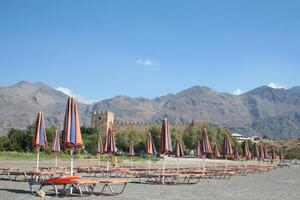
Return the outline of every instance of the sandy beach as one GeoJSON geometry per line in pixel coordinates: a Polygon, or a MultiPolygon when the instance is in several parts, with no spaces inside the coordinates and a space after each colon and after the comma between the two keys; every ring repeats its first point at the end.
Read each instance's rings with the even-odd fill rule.
{"type": "MultiPolygon", "coordinates": [[[[207,179],[201,180],[199,184],[191,185],[153,185],[147,184],[129,183],[123,195],[114,197],[110,196],[94,196],[80,197],[76,196],[68,197],[63,197],[63,199],[97,199],[101,198],[106,199],[126,199],[130,200],[141,199],[173,199],[203,199],[207,200],[214,199],[230,200],[235,199],[247,199],[251,200],[272,199],[279,199],[292,200],[300,198],[300,192],[299,188],[300,184],[300,169],[297,165],[292,167],[280,168],[261,174],[253,174],[246,176],[233,176],[230,180],[207,179]]],[[[0,180],[0,191],[1,199],[40,199],[29,192],[28,184],[25,182],[2,180],[0,180]]],[[[17,161],[1,160],[1,167],[5,163],[10,166],[18,167],[26,169],[32,169],[32,165],[35,161],[17,161]]],[[[61,196],[57,197],[48,195],[42,199],[61,199],[61,196]]],[[[174,159],[169,159],[167,165],[172,166],[176,163],[174,159]]],[[[198,160],[191,158],[189,164],[197,164],[198,160]],[[192,159],[195,163],[191,162],[192,159]]],[[[65,161],[61,161],[61,165],[67,166],[69,162],[65,161]]],[[[50,161],[42,161],[42,165],[51,164],[50,161]]],[[[81,164],[87,163],[87,161],[81,160],[76,163],[81,164]]],[[[212,161],[208,161],[207,165],[216,165],[212,161]]],[[[158,162],[153,166],[158,166],[162,163],[158,162]]],[[[91,163],[97,161],[88,161],[91,163]]],[[[146,163],[138,163],[142,165],[146,163]]]]}

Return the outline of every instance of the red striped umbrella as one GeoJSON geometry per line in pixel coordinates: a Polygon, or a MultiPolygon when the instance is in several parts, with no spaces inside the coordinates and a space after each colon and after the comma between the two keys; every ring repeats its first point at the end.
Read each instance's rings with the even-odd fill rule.
{"type": "Polygon", "coordinates": [[[261,160],[264,160],[265,159],[264,152],[264,148],[262,144],[259,148],[259,156],[261,160]]]}
{"type": "Polygon", "coordinates": [[[218,159],[218,158],[222,157],[221,156],[218,149],[217,145],[214,146],[214,152],[213,150],[214,157],[218,159]]]}
{"type": "Polygon", "coordinates": [[[235,147],[234,151],[233,155],[234,153],[234,158],[235,160],[239,160],[240,158],[237,148],[236,149],[235,147]]]}
{"type": "Polygon", "coordinates": [[[267,149],[264,145],[263,148],[263,150],[264,158],[268,159],[269,157],[267,149]]]}
{"type": "MultiPolygon", "coordinates": [[[[172,151],[172,146],[170,133],[169,126],[167,119],[165,118],[162,122],[161,136],[160,140],[161,144],[161,152],[163,155],[163,174],[165,171],[165,154],[171,153],[172,151]]],[[[162,182],[164,183],[164,178],[162,182]]]]}
{"type": "Polygon", "coordinates": [[[98,156],[98,166],[101,166],[101,154],[103,154],[103,149],[102,140],[100,132],[99,131],[98,138],[97,150],[98,156]]]}
{"type": "Polygon", "coordinates": [[[271,154],[272,160],[275,160],[277,156],[276,153],[277,152],[273,149],[272,148],[272,153],[271,154]]]}
{"type": "Polygon", "coordinates": [[[150,155],[156,155],[157,153],[154,143],[151,133],[149,131],[147,138],[147,143],[146,152],[149,156],[148,157],[149,160],[148,165],[150,171],[151,166],[150,155]]]}
{"type": "Polygon", "coordinates": [[[224,135],[223,148],[223,153],[226,159],[225,168],[226,171],[228,167],[228,157],[231,157],[233,153],[231,144],[231,140],[228,134],[227,133],[224,135]]]}
{"type": "Polygon", "coordinates": [[[55,152],[55,167],[57,167],[57,156],[58,152],[59,152],[61,151],[60,146],[60,142],[58,130],[56,130],[55,133],[55,135],[53,139],[52,146],[52,152],[55,152]]]}
{"type": "Polygon", "coordinates": [[[146,153],[150,155],[152,155],[157,154],[157,153],[154,143],[151,133],[148,133],[147,140],[147,144],[146,153]]]}
{"type": "Polygon", "coordinates": [[[41,147],[46,147],[47,145],[46,128],[45,122],[44,121],[44,117],[42,113],[40,112],[39,112],[37,117],[35,130],[34,134],[34,138],[33,145],[37,150],[36,168],[36,169],[38,173],[39,167],[39,151],[41,147]]]}
{"type": "Polygon", "coordinates": [[[74,148],[81,148],[83,147],[83,143],[81,135],[80,124],[79,115],[76,100],[72,97],[71,96],[68,100],[65,113],[64,122],[63,135],[64,133],[64,146],[70,151],[71,159],[71,177],[73,174],[73,161],[74,159],[73,154],[74,148]]]}
{"type": "Polygon", "coordinates": [[[243,157],[247,159],[251,159],[251,154],[249,149],[248,142],[249,141],[245,140],[244,139],[242,148],[243,150],[243,157]]]}
{"type": "Polygon", "coordinates": [[[117,152],[117,148],[115,142],[115,140],[112,128],[110,127],[109,127],[107,132],[106,137],[104,149],[104,151],[107,155],[107,171],[109,167],[109,155],[112,154],[116,153],[117,152]]]}
{"type": "Polygon", "coordinates": [[[212,150],[209,139],[208,134],[206,128],[204,128],[202,133],[202,137],[200,142],[201,144],[201,152],[203,156],[203,171],[205,171],[205,161],[206,155],[211,154],[212,154],[212,150]]]}
{"type": "Polygon", "coordinates": [[[259,153],[258,148],[255,142],[253,145],[253,147],[252,154],[254,158],[255,158],[259,157],[259,153]]]}
{"type": "Polygon", "coordinates": [[[176,141],[175,150],[175,155],[178,159],[178,157],[182,157],[184,154],[183,148],[182,147],[182,143],[178,140],[176,141]]]}

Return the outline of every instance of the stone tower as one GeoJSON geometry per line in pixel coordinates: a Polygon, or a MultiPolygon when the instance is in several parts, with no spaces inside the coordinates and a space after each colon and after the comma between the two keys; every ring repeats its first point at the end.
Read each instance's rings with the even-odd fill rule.
{"type": "Polygon", "coordinates": [[[91,113],[91,126],[92,128],[96,128],[102,132],[104,132],[106,133],[110,124],[112,125],[114,122],[114,113],[109,111],[96,111],[91,113]]]}

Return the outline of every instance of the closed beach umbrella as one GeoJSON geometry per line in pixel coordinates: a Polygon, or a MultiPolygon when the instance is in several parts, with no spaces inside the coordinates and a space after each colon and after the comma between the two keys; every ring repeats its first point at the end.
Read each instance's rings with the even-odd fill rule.
{"type": "Polygon", "coordinates": [[[75,148],[81,148],[83,147],[83,143],[81,135],[80,124],[79,115],[76,100],[72,97],[71,96],[68,100],[65,113],[64,124],[63,132],[64,136],[64,146],[70,151],[71,159],[71,177],[73,174],[73,162],[74,158],[73,156],[73,152],[75,148]]]}
{"type": "Polygon", "coordinates": [[[241,159],[240,158],[237,148],[235,148],[234,151],[233,156],[234,154],[234,159],[237,160],[241,159]]]}
{"type": "Polygon", "coordinates": [[[281,149],[279,152],[279,158],[280,160],[284,159],[284,157],[281,149]]]}
{"type": "Polygon", "coordinates": [[[201,152],[203,156],[203,171],[205,171],[205,159],[207,155],[212,154],[212,150],[209,139],[208,134],[206,128],[204,128],[202,133],[201,142],[200,140],[201,146],[201,152]]]}
{"type": "Polygon", "coordinates": [[[253,145],[253,148],[252,153],[254,158],[255,158],[259,157],[259,153],[258,148],[255,142],[253,145]]]}
{"type": "Polygon", "coordinates": [[[264,145],[263,148],[263,150],[264,158],[268,159],[269,157],[267,149],[264,145]]]}
{"type": "Polygon", "coordinates": [[[117,148],[115,144],[115,140],[112,128],[110,127],[107,132],[106,137],[104,149],[104,151],[107,155],[107,171],[109,167],[109,155],[112,154],[116,153],[117,152],[117,148]]]}
{"type": "Polygon", "coordinates": [[[272,160],[275,160],[277,156],[276,153],[277,152],[273,149],[272,148],[272,153],[271,154],[272,160]]]}
{"type": "Polygon", "coordinates": [[[100,132],[99,131],[98,138],[97,150],[98,156],[98,166],[101,166],[101,154],[103,154],[103,149],[102,140],[100,132]]]}
{"type": "Polygon", "coordinates": [[[56,153],[55,154],[55,167],[57,167],[57,156],[60,151],[61,151],[60,146],[60,140],[58,130],[56,130],[55,133],[52,144],[52,152],[56,153]]]}
{"type": "Polygon", "coordinates": [[[215,145],[214,148],[213,154],[215,159],[217,159],[221,157],[221,156],[218,149],[217,145],[215,145]]]}
{"type": "Polygon", "coordinates": [[[37,153],[36,166],[36,170],[38,173],[39,169],[39,151],[41,147],[46,147],[47,145],[46,128],[45,122],[44,121],[44,117],[42,113],[40,112],[39,112],[37,117],[35,130],[34,134],[34,138],[33,145],[35,149],[36,147],[37,153]]]}
{"type": "MultiPolygon", "coordinates": [[[[198,140],[196,152],[196,157],[201,158],[202,154],[203,156],[201,144],[200,140],[198,140]]],[[[201,165],[201,160],[199,158],[199,170],[201,165]]]]}
{"type": "Polygon", "coordinates": [[[133,141],[131,141],[130,144],[129,149],[128,156],[130,156],[131,160],[131,164],[130,162],[132,168],[132,156],[136,155],[135,154],[134,151],[133,141]]]}
{"type": "MultiPolygon", "coordinates": [[[[165,154],[168,154],[172,152],[172,146],[171,139],[170,135],[169,124],[166,118],[163,120],[162,121],[162,125],[160,141],[161,145],[161,152],[163,155],[163,174],[165,171],[165,154]]],[[[163,178],[163,182],[164,184],[164,180],[163,178]]]]}
{"type": "Polygon", "coordinates": [[[251,159],[251,154],[249,149],[248,142],[249,141],[245,140],[244,139],[242,147],[243,151],[243,157],[247,159],[251,159]]]}
{"type": "Polygon", "coordinates": [[[227,170],[228,164],[228,158],[232,156],[233,153],[231,144],[231,140],[228,134],[227,133],[224,135],[223,146],[223,153],[226,159],[225,169],[227,170]]]}
{"type": "Polygon", "coordinates": [[[261,160],[264,160],[265,156],[264,158],[264,149],[262,144],[259,148],[259,156],[261,160]]]}
{"type": "Polygon", "coordinates": [[[175,155],[177,159],[177,172],[179,169],[179,157],[182,157],[184,155],[183,146],[182,148],[182,143],[178,140],[177,139],[175,146],[175,155]]]}
{"type": "Polygon", "coordinates": [[[157,154],[156,147],[155,147],[153,139],[151,133],[149,132],[147,136],[147,142],[146,140],[147,145],[146,148],[146,152],[149,156],[148,155],[149,161],[149,170],[151,167],[150,155],[155,155],[157,154]]]}

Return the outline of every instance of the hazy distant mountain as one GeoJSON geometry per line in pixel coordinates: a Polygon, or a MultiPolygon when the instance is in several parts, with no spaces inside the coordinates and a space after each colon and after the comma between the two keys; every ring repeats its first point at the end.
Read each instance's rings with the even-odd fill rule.
{"type": "MultiPolygon", "coordinates": [[[[183,122],[195,120],[204,120],[210,123],[228,127],[240,133],[248,135],[252,134],[265,135],[282,138],[287,137],[300,137],[300,87],[296,87],[289,89],[274,89],[266,86],[260,87],[238,96],[225,93],[219,93],[207,87],[195,86],[175,94],[171,94],[153,99],[137,98],[133,98],[125,96],[118,96],[95,103],[91,105],[79,104],[81,118],[82,124],[89,126],[90,121],[88,113],[97,110],[109,110],[115,112],[116,120],[125,121],[155,122],[166,116],[170,121],[177,122],[183,122]]],[[[22,128],[35,120],[38,111],[42,111],[45,113],[47,124],[55,124],[61,126],[67,98],[65,94],[43,84],[38,82],[34,84],[22,81],[13,86],[0,88],[0,132],[5,134],[10,127],[15,127],[22,128]]]]}

